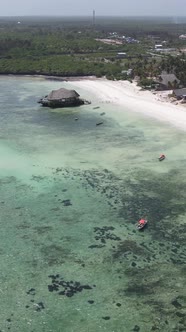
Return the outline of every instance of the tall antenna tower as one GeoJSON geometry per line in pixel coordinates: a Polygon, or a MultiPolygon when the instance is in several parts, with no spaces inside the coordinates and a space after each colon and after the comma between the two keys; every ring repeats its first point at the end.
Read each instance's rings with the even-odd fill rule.
{"type": "Polygon", "coordinates": [[[95,29],[95,10],[93,10],[93,29],[95,29]]]}

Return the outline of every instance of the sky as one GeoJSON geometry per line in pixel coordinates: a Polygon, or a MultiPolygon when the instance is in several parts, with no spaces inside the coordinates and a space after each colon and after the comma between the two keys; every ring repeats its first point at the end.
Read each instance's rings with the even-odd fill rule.
{"type": "Polygon", "coordinates": [[[186,0],[51,0],[1,0],[0,16],[27,16],[38,15],[77,16],[92,15],[93,9],[94,9],[97,16],[145,16],[149,15],[152,16],[182,16],[186,15],[186,0]]]}

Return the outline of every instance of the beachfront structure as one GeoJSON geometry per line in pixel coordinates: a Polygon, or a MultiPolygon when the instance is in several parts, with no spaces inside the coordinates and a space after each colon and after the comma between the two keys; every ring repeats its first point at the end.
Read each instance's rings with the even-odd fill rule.
{"type": "Polygon", "coordinates": [[[132,74],[133,69],[130,69],[126,70],[122,70],[121,73],[122,74],[129,76],[133,75],[132,74]]]}
{"type": "Polygon", "coordinates": [[[172,74],[162,73],[163,74],[159,75],[158,80],[156,83],[158,83],[159,90],[160,89],[162,90],[165,89],[175,88],[179,86],[180,80],[174,75],[176,74],[172,74]]]}
{"type": "Polygon", "coordinates": [[[186,88],[181,88],[183,89],[174,89],[173,92],[173,96],[177,98],[178,100],[182,99],[186,100],[186,88]]]}
{"type": "Polygon", "coordinates": [[[40,99],[39,102],[40,103],[44,106],[53,107],[51,108],[61,107],[78,106],[87,103],[85,100],[78,98],[81,96],[74,90],[70,90],[63,88],[59,88],[61,89],[51,91],[48,95],[43,98],[40,99]]]}

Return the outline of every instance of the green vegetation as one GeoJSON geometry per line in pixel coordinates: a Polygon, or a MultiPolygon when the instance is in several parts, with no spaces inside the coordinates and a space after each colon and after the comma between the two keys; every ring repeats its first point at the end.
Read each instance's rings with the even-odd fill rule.
{"type": "Polygon", "coordinates": [[[175,57],[168,55],[165,60],[164,58],[161,62],[161,69],[166,71],[169,73],[174,73],[181,82],[181,84],[185,85],[186,87],[186,54],[182,53],[181,52],[180,56],[175,57]]]}
{"type": "Polygon", "coordinates": [[[175,73],[180,80],[182,85],[186,85],[186,67],[185,56],[182,50],[186,45],[186,41],[181,40],[177,37],[186,31],[186,22],[181,22],[175,25],[167,18],[152,18],[148,19],[134,18],[96,18],[96,26],[92,26],[92,18],[33,18],[22,18],[21,24],[18,24],[19,19],[13,18],[0,18],[0,74],[37,74],[63,76],[74,76],[95,75],[98,77],[105,76],[110,79],[120,79],[133,78],[139,75],[142,86],[151,86],[154,77],[160,74],[163,69],[169,72],[175,73]],[[151,54],[155,44],[162,40],[166,41],[166,47],[178,48],[174,56],[167,55],[151,54]],[[112,43],[108,44],[100,40],[103,38],[112,38],[113,42],[117,35],[122,41],[121,45],[112,43]],[[126,52],[126,57],[122,59],[117,57],[118,52],[126,52]],[[129,42],[122,38],[123,35],[132,37],[132,41],[129,42]],[[130,76],[125,72],[129,69],[132,69],[130,76]],[[111,33],[115,32],[115,38],[111,33]]]}

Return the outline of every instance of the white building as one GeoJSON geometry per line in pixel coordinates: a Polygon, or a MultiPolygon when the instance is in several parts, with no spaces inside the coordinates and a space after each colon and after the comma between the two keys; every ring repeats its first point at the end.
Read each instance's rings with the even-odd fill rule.
{"type": "Polygon", "coordinates": [[[126,57],[126,53],[122,52],[118,52],[117,54],[117,58],[125,58],[126,57]]]}
{"type": "Polygon", "coordinates": [[[155,47],[155,49],[159,49],[163,47],[163,45],[161,44],[156,44],[155,47]]]}

